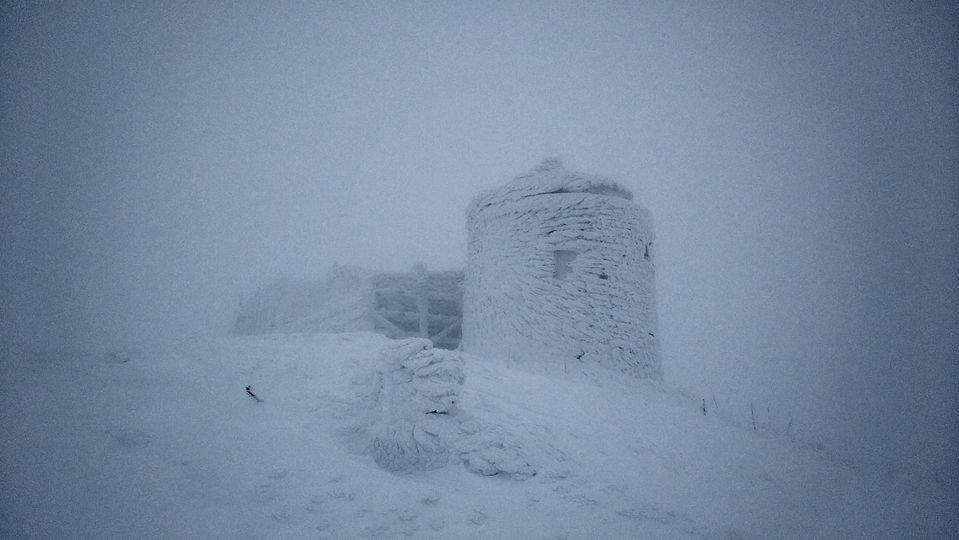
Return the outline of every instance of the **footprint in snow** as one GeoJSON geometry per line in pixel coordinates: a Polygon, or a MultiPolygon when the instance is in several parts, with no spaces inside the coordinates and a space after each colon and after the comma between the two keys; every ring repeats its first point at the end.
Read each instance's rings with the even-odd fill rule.
{"type": "Polygon", "coordinates": [[[126,364],[141,354],[138,349],[130,347],[121,347],[117,348],[111,349],[104,354],[109,363],[117,364],[126,364]]]}
{"type": "Polygon", "coordinates": [[[262,504],[268,504],[272,503],[278,499],[283,491],[280,485],[289,472],[285,469],[276,469],[266,475],[267,481],[260,484],[255,488],[252,496],[255,503],[262,504]]]}
{"type": "Polygon", "coordinates": [[[144,447],[148,445],[152,442],[152,435],[144,431],[137,429],[116,429],[111,432],[112,438],[115,444],[121,448],[126,449],[132,449],[144,447]]]}
{"type": "Polygon", "coordinates": [[[422,497],[419,501],[421,504],[429,506],[434,506],[438,504],[442,496],[436,491],[430,491],[429,493],[422,497]]]}
{"type": "Polygon", "coordinates": [[[620,516],[634,519],[651,521],[666,525],[676,521],[685,522],[691,521],[686,515],[670,511],[663,509],[656,505],[645,503],[641,503],[629,508],[615,512],[620,516]]]}
{"type": "Polygon", "coordinates": [[[397,509],[399,508],[391,508],[390,511],[396,518],[399,522],[406,523],[414,521],[418,516],[417,512],[413,509],[409,508],[397,509]]]}
{"type": "Polygon", "coordinates": [[[474,508],[467,521],[471,524],[476,526],[484,524],[488,521],[488,515],[484,512],[480,510],[475,509],[474,508]]]}

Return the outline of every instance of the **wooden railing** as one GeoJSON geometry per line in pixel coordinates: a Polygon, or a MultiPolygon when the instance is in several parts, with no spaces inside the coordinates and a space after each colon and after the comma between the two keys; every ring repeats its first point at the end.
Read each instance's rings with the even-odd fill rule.
{"type": "Polygon", "coordinates": [[[415,265],[412,273],[381,274],[376,276],[373,283],[374,303],[372,314],[377,330],[392,338],[423,337],[431,339],[438,348],[457,349],[461,338],[463,271],[428,272],[424,264],[415,265]]]}

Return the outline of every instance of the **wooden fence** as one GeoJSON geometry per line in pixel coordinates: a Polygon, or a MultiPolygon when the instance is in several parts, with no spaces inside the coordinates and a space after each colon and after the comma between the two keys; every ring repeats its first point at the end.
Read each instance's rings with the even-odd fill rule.
{"type": "Polygon", "coordinates": [[[436,347],[448,349],[458,348],[461,338],[462,305],[464,272],[459,270],[435,272],[428,272],[424,265],[416,265],[411,273],[383,273],[373,277],[373,306],[372,313],[375,329],[391,338],[422,337],[431,339],[436,347]]]}

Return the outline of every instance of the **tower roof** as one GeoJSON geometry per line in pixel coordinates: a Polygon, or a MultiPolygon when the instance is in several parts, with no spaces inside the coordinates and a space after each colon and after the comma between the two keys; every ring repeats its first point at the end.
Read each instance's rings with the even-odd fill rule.
{"type": "Polygon", "coordinates": [[[509,202],[533,196],[563,193],[586,193],[632,200],[633,196],[632,192],[614,181],[598,175],[589,175],[566,169],[559,158],[547,158],[529,172],[516,177],[501,187],[482,192],[473,201],[472,206],[480,208],[503,202],[509,202]]]}

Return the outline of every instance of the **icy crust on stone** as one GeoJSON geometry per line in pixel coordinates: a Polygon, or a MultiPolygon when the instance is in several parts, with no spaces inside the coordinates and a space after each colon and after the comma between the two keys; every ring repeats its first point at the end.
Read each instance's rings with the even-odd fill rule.
{"type": "Polygon", "coordinates": [[[381,375],[381,391],[379,399],[380,420],[371,444],[371,455],[379,466],[391,471],[424,470],[444,466],[449,461],[449,446],[443,434],[453,428],[457,397],[464,378],[461,359],[458,355],[434,350],[428,339],[410,339],[397,342],[383,350],[384,370],[381,375]]]}
{"type": "Polygon", "coordinates": [[[654,287],[654,233],[650,213],[626,197],[612,197],[589,190],[603,185],[551,163],[472,203],[467,218],[469,241],[465,287],[462,349],[466,352],[508,359],[540,371],[591,376],[627,374],[641,378],[662,379],[657,332],[654,287]],[[531,186],[526,193],[549,193],[548,195],[516,197],[521,183],[531,186]],[[546,191],[560,185],[580,190],[546,191]],[[556,179],[574,179],[562,184],[556,179]]]}
{"type": "Polygon", "coordinates": [[[514,201],[533,196],[567,193],[588,193],[630,200],[634,199],[632,192],[614,181],[601,176],[585,174],[565,169],[562,161],[556,158],[545,160],[530,172],[516,177],[502,187],[482,192],[474,198],[470,205],[470,214],[473,210],[508,201],[514,201]]]}
{"type": "Polygon", "coordinates": [[[379,366],[373,373],[354,379],[362,385],[372,387],[361,393],[372,398],[372,426],[367,450],[379,467],[395,472],[410,472],[434,469],[459,461],[471,472],[487,476],[502,476],[521,480],[535,476],[538,471],[524,458],[524,441],[503,428],[492,425],[460,409],[459,396],[465,379],[462,356],[457,353],[433,348],[429,340],[417,338],[393,341],[382,349],[379,366]]]}

